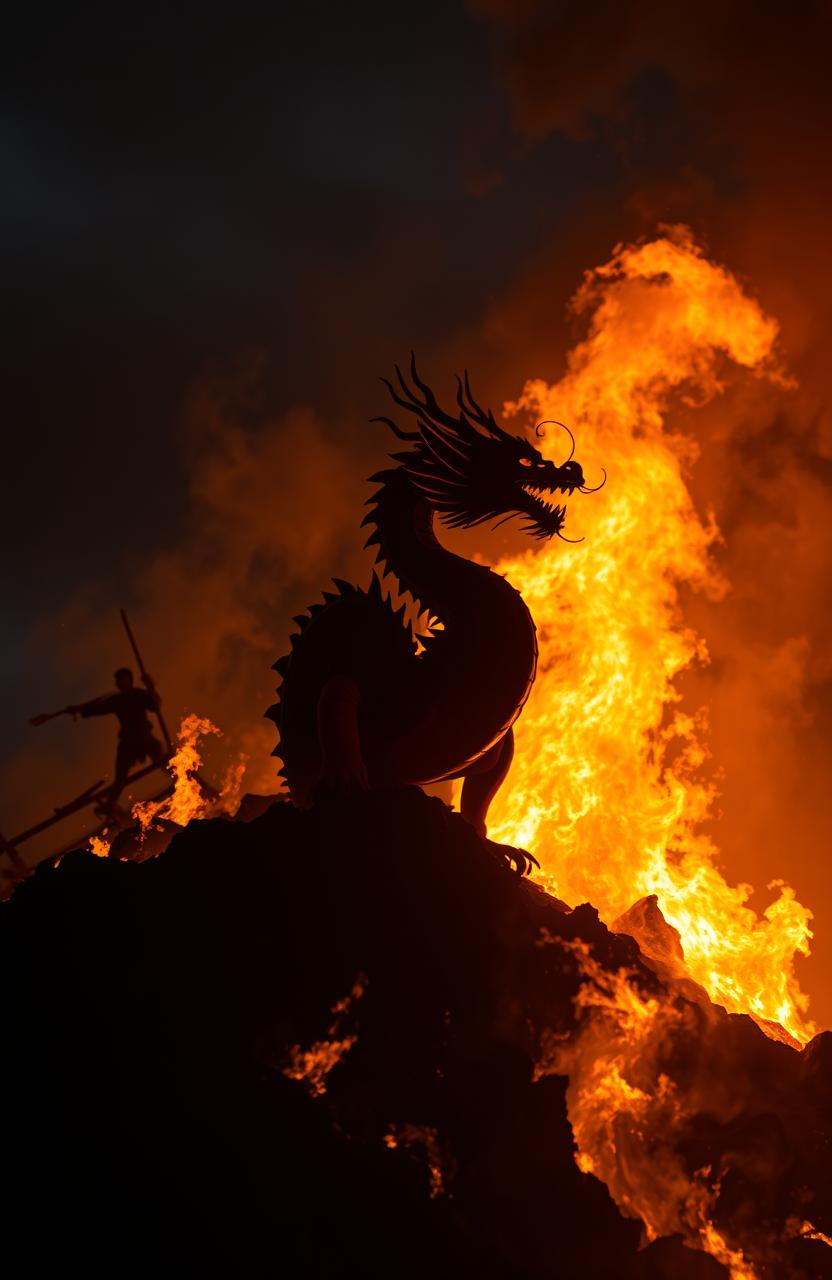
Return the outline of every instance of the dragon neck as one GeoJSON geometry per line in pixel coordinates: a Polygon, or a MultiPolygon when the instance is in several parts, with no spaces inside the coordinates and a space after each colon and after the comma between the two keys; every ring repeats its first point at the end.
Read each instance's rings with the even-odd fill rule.
{"type": "Polygon", "coordinates": [[[493,577],[489,569],[450,552],[437,539],[433,528],[434,511],[430,504],[415,491],[403,466],[378,473],[371,478],[382,486],[369,501],[371,509],[362,524],[372,528],[365,546],[377,547],[376,563],[382,565],[382,574],[394,573],[403,588],[412,595],[420,611],[427,610],[442,622],[444,627],[463,621],[478,598],[488,590],[486,579],[493,577]]]}
{"type": "Polygon", "coordinates": [[[371,529],[366,546],[377,547],[376,562],[383,564],[383,572],[392,572],[417,603],[418,611],[428,610],[443,626],[428,642],[424,658],[427,667],[460,704],[461,712],[471,717],[471,705],[489,704],[482,723],[494,726],[484,734],[495,738],[513,722],[527,697],[535,675],[537,651],[534,623],[521,596],[502,576],[443,547],[434,533],[434,509],[414,488],[403,466],[378,473],[371,478],[382,486],[369,500],[370,510],[363,523],[371,529]]]}

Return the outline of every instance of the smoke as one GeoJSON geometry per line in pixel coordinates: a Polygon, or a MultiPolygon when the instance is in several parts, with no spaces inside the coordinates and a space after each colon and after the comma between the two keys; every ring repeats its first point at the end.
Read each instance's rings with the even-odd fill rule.
{"type": "MultiPolygon", "coordinates": [[[[277,741],[273,724],[263,719],[278,680],[270,666],[287,646],[292,616],[318,597],[333,573],[365,579],[367,571],[358,534],[365,471],[360,450],[336,441],[312,408],[299,407],[276,421],[257,421],[250,404],[257,371],[248,366],[223,379],[205,379],[193,390],[186,408],[183,434],[191,461],[182,540],[149,556],[125,585],[131,622],[146,664],[158,684],[171,733],[186,712],[209,717],[222,729],[222,741],[205,745],[207,765],[221,770],[242,753],[249,758],[243,788],[268,793],[277,790],[276,764],[269,754],[277,741]]],[[[3,811],[7,834],[50,811],[57,784],[65,801],[112,767],[115,720],[56,722],[32,734],[29,748],[16,756],[4,776],[3,811]]],[[[112,671],[130,657],[111,594],[94,582],[58,616],[45,619],[34,641],[46,668],[55,637],[60,635],[60,680],[63,702],[78,701],[105,691],[112,671]]],[[[338,424],[347,436],[376,438],[366,424],[338,424]]]]}

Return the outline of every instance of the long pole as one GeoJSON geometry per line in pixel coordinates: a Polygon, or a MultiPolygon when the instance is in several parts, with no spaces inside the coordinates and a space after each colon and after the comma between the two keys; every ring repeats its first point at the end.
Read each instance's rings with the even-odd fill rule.
{"type": "MultiPolygon", "coordinates": [[[[134,654],[141,675],[145,680],[148,674],[145,668],[134,636],[124,609],[122,607],[120,614],[126,633],[134,654]]],[[[173,745],[161,709],[157,705],[156,713],[167,747],[169,755],[173,754],[173,745]]]]}

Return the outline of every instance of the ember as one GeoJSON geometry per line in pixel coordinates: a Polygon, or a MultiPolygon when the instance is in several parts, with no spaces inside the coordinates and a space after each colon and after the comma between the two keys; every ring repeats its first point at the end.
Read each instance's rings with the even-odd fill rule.
{"type": "Polygon", "coordinates": [[[433,1200],[446,1192],[440,1145],[437,1130],[431,1126],[421,1126],[410,1123],[392,1125],[385,1137],[385,1144],[391,1151],[400,1147],[413,1148],[422,1152],[427,1163],[430,1181],[430,1196],[433,1200]]]}
{"type": "Polygon", "coordinates": [[[350,1013],[355,1003],[363,996],[366,985],[366,979],[363,974],[359,974],[349,994],[332,1007],[333,1020],[328,1028],[328,1037],[312,1044],[307,1050],[296,1044],[290,1048],[290,1062],[281,1069],[286,1077],[304,1083],[312,1096],[321,1097],[326,1091],[326,1081],[330,1071],[353,1046],[357,1038],[356,1034],[340,1035],[343,1021],[350,1013]]]}

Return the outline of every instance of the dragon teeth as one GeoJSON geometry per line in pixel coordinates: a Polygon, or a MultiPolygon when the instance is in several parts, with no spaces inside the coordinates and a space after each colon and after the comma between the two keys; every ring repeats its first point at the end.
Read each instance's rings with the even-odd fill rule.
{"type": "MultiPolygon", "coordinates": [[[[566,513],[566,507],[564,503],[563,505],[550,503],[541,496],[542,488],[536,488],[530,485],[522,484],[521,486],[526,495],[530,497],[546,515],[553,515],[562,522],[566,513]]],[[[566,489],[561,488],[560,492],[567,492],[566,489]]]]}

